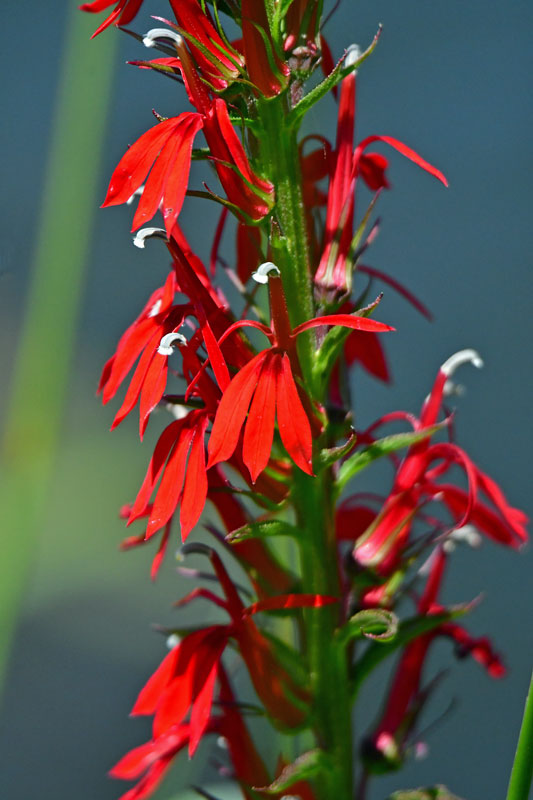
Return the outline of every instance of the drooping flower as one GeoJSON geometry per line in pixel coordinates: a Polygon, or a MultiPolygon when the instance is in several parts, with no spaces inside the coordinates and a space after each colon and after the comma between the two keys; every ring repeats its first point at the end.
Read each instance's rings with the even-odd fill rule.
{"type": "MultiPolygon", "coordinates": [[[[242,455],[253,482],[264,469],[269,459],[273,441],[275,420],[277,420],[280,437],[285,448],[296,465],[305,472],[312,474],[312,440],[311,425],[304,404],[308,402],[302,389],[298,388],[294,375],[300,375],[296,349],[296,337],[301,333],[316,327],[340,325],[362,331],[380,332],[393,330],[390,326],[364,317],[346,314],[339,314],[321,317],[303,323],[291,330],[280,277],[265,277],[269,284],[272,322],[270,327],[250,321],[235,322],[224,334],[224,339],[234,330],[247,325],[259,329],[268,337],[273,347],[258,354],[238,372],[225,391],[218,407],[209,443],[209,466],[228,459],[237,447],[243,425],[242,455]]],[[[279,272],[275,266],[266,262],[265,267],[279,272]]]]}
{"type": "MultiPolygon", "coordinates": [[[[358,537],[354,550],[354,557],[360,565],[374,568],[386,576],[394,567],[407,542],[413,522],[422,506],[432,501],[444,504],[451,516],[453,527],[460,527],[469,522],[477,527],[490,538],[507,546],[518,547],[528,539],[525,529],[527,518],[521,511],[510,506],[496,483],[478,468],[461,448],[451,443],[431,444],[428,437],[410,447],[397,472],[393,488],[382,509],[363,535],[358,537]],[[436,480],[457,464],[465,471],[469,484],[468,490],[436,480]],[[479,498],[479,491],[485,495],[490,505],[479,498]]],[[[431,393],[423,405],[419,420],[408,415],[416,431],[431,428],[437,421],[443,398],[446,383],[459,365],[469,361],[480,367],[482,362],[475,350],[464,350],[454,355],[440,368],[431,393]]],[[[388,416],[381,421],[388,421],[388,416]]]]}
{"type": "Polygon", "coordinates": [[[113,172],[103,207],[125,203],[144,182],[149,172],[133,221],[132,231],[147,223],[155,214],[161,205],[166,230],[169,237],[181,210],[187,188],[190,168],[193,140],[203,125],[203,120],[200,114],[192,112],[184,112],[177,117],[171,118],[159,123],[140,137],[127,151],[113,172]]]}
{"type": "MultiPolygon", "coordinates": [[[[422,689],[422,676],[429,648],[437,637],[451,638],[459,647],[458,655],[462,657],[471,654],[486,670],[490,677],[501,678],[505,673],[505,668],[500,656],[495,652],[489,639],[485,637],[474,638],[461,625],[446,622],[439,625],[429,633],[420,636],[406,646],[395,672],[380,722],[365,747],[366,765],[371,770],[382,771],[385,765],[394,769],[400,765],[414,730],[418,716],[429,695],[429,689],[422,689]]],[[[441,613],[445,610],[436,599],[442,582],[448,557],[440,545],[433,553],[425,589],[417,604],[417,613],[421,616],[429,616],[441,613]]]]}

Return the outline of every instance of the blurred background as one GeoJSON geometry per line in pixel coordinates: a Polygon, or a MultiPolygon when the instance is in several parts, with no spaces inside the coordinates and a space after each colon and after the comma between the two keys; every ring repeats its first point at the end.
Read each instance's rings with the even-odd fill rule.
{"type": "MultiPolygon", "coordinates": [[[[111,435],[108,431],[117,403],[103,409],[94,394],[102,364],[167,270],[163,248],[149,246],[144,253],[131,246],[129,207],[99,210],[111,172],[127,146],[152,124],[151,107],[168,117],[186,109],[183,93],[176,83],[126,65],[125,60],[146,57],[139,43],[112,28],[90,44],[87,40],[102,17],[77,13],[72,0],[3,0],[3,124],[0,136],[4,175],[1,219],[0,304],[2,393],[0,409],[6,426],[1,501],[3,523],[1,581],[3,651],[8,657],[0,732],[0,797],[10,800],[108,800],[125,790],[106,777],[106,771],[129,748],[149,738],[149,720],[127,718],[136,694],[162,657],[165,642],[150,626],[177,619],[171,605],[185,590],[169,557],[156,583],[150,583],[148,550],[118,553],[125,530],[117,509],[134,498],[162,422],[154,416],[145,443],[139,444],[133,416],[111,435]],[[25,323],[29,303],[32,323],[25,323]]],[[[359,72],[357,135],[388,134],[403,140],[444,171],[451,183],[448,191],[401,157],[389,152],[392,190],[380,199],[381,232],[367,262],[399,278],[431,308],[436,318],[431,325],[389,289],[380,316],[399,330],[386,342],[394,382],[390,388],[359,375],[357,425],[363,427],[379,414],[399,407],[417,412],[440,363],[456,350],[475,346],[485,359],[484,371],[464,367],[458,379],[468,390],[457,402],[457,438],[479,465],[499,481],[511,502],[531,513],[532,289],[530,97],[532,5],[527,1],[426,3],[419,0],[345,0],[324,31],[337,58],[352,41],[366,47],[381,21],[385,27],[377,51],[359,72]]],[[[485,541],[480,551],[456,553],[443,598],[455,604],[485,594],[466,625],[478,635],[489,633],[510,667],[507,679],[493,683],[473,661],[455,662],[446,642],[435,647],[430,669],[452,666],[432,705],[428,723],[456,700],[453,711],[428,734],[429,758],[411,763],[403,774],[377,780],[369,797],[379,800],[395,789],[440,782],[469,800],[504,797],[532,663],[531,548],[518,555],[485,541]]],[[[192,764],[183,757],[156,797],[168,798],[190,783],[215,780],[204,749],[192,764]]],[[[214,215],[190,198],[180,219],[199,255],[207,257],[214,215]]],[[[333,137],[336,108],[328,100],[312,114],[308,125],[333,137]]],[[[169,14],[166,3],[147,1],[132,27],[140,33],[154,26],[148,14],[169,14]]],[[[358,731],[373,721],[376,701],[370,696],[359,711],[358,731]]],[[[376,489],[376,471],[365,485],[376,489]]],[[[377,692],[387,677],[376,677],[377,692]]]]}

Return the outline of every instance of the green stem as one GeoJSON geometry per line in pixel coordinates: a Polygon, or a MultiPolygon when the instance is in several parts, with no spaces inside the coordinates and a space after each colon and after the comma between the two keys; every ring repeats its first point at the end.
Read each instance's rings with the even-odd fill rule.
{"type": "Polygon", "coordinates": [[[533,674],[526,701],[522,723],[508,789],[507,800],[527,800],[533,777],[533,674]]]}
{"type": "MultiPolygon", "coordinates": [[[[265,101],[258,101],[258,112],[261,125],[260,152],[264,174],[274,183],[276,195],[275,221],[280,227],[279,235],[272,235],[271,242],[274,258],[281,272],[285,296],[292,327],[314,317],[314,305],[306,224],[302,191],[302,184],[296,131],[287,124],[287,94],[265,101]]],[[[299,355],[303,373],[307,381],[311,381],[314,355],[314,339],[312,333],[305,333],[298,337],[299,355]]]]}
{"type": "MultiPolygon", "coordinates": [[[[328,606],[321,609],[309,610],[306,614],[306,641],[311,682],[314,699],[314,719],[317,742],[327,756],[328,768],[317,780],[318,797],[322,800],[351,800],[353,792],[351,702],[349,692],[348,666],[345,649],[336,636],[340,611],[338,606],[328,606]]],[[[298,526],[305,531],[305,542],[301,544],[302,587],[304,592],[340,596],[340,592],[331,489],[332,482],[329,470],[314,478],[295,469],[293,494],[298,526]]]]}
{"type": "MultiPolygon", "coordinates": [[[[285,297],[292,327],[311,318],[315,315],[309,248],[296,132],[288,123],[287,95],[258,102],[258,113],[262,131],[260,135],[260,156],[264,173],[275,185],[276,197],[271,245],[273,257],[281,272],[285,297]]],[[[335,636],[339,623],[339,606],[327,607],[305,611],[305,640],[314,702],[313,727],[317,743],[324,753],[327,766],[315,780],[317,796],[321,800],[352,800],[352,737],[348,671],[345,650],[335,636]]],[[[305,531],[305,539],[300,548],[302,592],[340,596],[340,592],[333,512],[332,475],[325,469],[319,477],[310,476],[295,468],[292,499],[300,529],[305,531]]],[[[312,369],[315,357],[314,338],[311,334],[299,337],[299,358],[308,391],[317,400],[317,391],[312,382],[312,369]]]]}

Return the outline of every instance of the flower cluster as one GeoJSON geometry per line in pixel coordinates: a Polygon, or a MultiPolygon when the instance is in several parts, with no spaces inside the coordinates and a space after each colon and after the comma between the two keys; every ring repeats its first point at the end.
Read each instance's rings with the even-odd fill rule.
{"type": "MultiPolygon", "coordinates": [[[[476,352],[465,349],[443,364],[419,416],[397,410],[362,431],[353,429],[346,370],[356,362],[381,381],[390,380],[382,337],[394,328],[373,318],[383,296],[368,298],[370,283],[393,288],[429,318],[429,311],[400,281],[362,262],[378,230],[372,216],[381,193],[390,188],[388,158],[370,148],[383,144],[447,186],[445,175],[405,144],[388,135],[374,135],[354,143],[357,70],[378,44],[379,33],[364,53],[351,45],[336,64],[320,31],[321,2],[234,0],[209,5],[199,0],[169,0],[173,18],[137,39],[164,56],[131,63],[166,75],[183,86],[193,109],[166,119],[155,112],[156,123],[125,151],[112,175],[103,206],[136,202],[132,228],[138,248],[154,237],[168,249],[169,273],[121,338],[103,370],[99,388],[104,404],[125,390],[112,427],[119,425],[138,405],[141,439],[156,408],[168,414],[138,493],[120,515],[139,529],[122,543],[125,549],[159,539],[150,574],[155,579],[171,541],[183,543],[195,532],[207,502],[217,512],[219,523],[205,526],[226,559],[209,544],[187,541],[179,557],[208,559],[210,572],[180,566],[181,572],[202,581],[177,606],[206,600],[224,616],[219,622],[166,631],[170,649],[140,693],[131,713],[153,716],[153,738],[126,755],[110,772],[114,777],[137,781],[122,800],[148,798],[183,749],[193,756],[203,736],[224,737],[230,762],[222,767],[238,781],[245,798],[293,796],[308,800],[354,797],[351,707],[372,666],[400,648],[402,653],[378,722],[362,741],[360,800],[370,774],[401,766],[416,733],[416,720],[430,689],[422,683],[426,654],[436,636],[452,639],[460,655],[470,654],[495,678],[505,670],[488,639],[472,637],[456,620],[469,606],[446,608],[437,599],[448,558],[459,540],[484,536],[515,549],[526,541],[525,518],[453,440],[450,414],[444,405],[455,369],[464,362],[481,363],[476,352]],[[183,205],[199,199],[222,207],[208,266],[193,250],[178,222],[183,205]],[[290,759],[281,749],[277,766],[265,763],[245,719],[258,712],[287,735],[302,731],[311,748],[290,759]],[[317,134],[299,137],[301,119],[330,91],[339,102],[336,142],[317,134]],[[395,474],[388,495],[361,493],[353,483],[358,472],[380,457],[389,460],[395,474]],[[239,662],[246,668],[255,696],[252,703],[238,700],[232,673],[239,662]],[[219,188],[191,189],[197,159],[211,166],[219,188]],[[222,236],[232,224],[236,256],[222,257],[222,236]],[[234,559],[246,576],[247,586],[237,584],[224,560],[234,559]],[[239,27],[241,37],[230,42],[222,24],[223,13],[239,27]],[[414,616],[399,622],[397,615],[404,598],[414,599],[414,616]],[[299,567],[278,542],[288,537],[296,545],[299,567]],[[377,439],[379,429],[399,422],[405,430],[377,439]],[[240,296],[230,304],[222,288],[229,280],[240,296]],[[371,202],[360,214],[358,204],[361,185],[371,202]],[[320,67],[324,77],[308,91],[308,81],[320,67]],[[161,214],[163,228],[143,227],[161,214]],[[203,585],[216,581],[220,595],[203,585]]],[[[112,25],[127,26],[141,10],[142,0],[96,0],[81,7],[88,12],[110,11],[94,35],[112,25]]]]}

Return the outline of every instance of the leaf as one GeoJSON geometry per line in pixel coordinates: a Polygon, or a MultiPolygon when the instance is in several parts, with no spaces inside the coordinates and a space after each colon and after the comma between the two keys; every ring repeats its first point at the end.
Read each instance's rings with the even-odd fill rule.
{"type": "Polygon", "coordinates": [[[294,526],[282,520],[266,520],[251,523],[233,531],[226,536],[226,541],[233,543],[255,538],[263,538],[271,536],[291,536],[298,539],[301,535],[300,530],[294,526]]]}
{"type": "Polygon", "coordinates": [[[400,623],[396,635],[388,647],[383,647],[378,643],[373,643],[352,666],[352,673],[353,681],[352,686],[353,696],[356,695],[365,679],[380,663],[396,650],[422,635],[432,632],[442,624],[462,616],[470,610],[471,604],[453,607],[440,613],[413,617],[400,623]]]}
{"type": "Polygon", "coordinates": [[[313,777],[318,773],[329,767],[325,753],[320,748],[305,752],[292,763],[286,766],[279,775],[269,786],[263,787],[254,787],[254,791],[264,792],[268,794],[275,794],[289,788],[294,784],[300,781],[309,779],[313,777]]]}
{"type": "Polygon", "coordinates": [[[395,434],[376,441],[349,457],[340,467],[337,482],[337,491],[340,493],[353,476],[377,459],[390,454],[400,449],[406,448],[423,440],[430,437],[444,427],[445,423],[440,423],[414,432],[395,434]]]}
{"type": "Polygon", "coordinates": [[[351,617],[339,632],[342,643],[347,643],[350,639],[362,636],[383,643],[388,643],[394,639],[398,631],[399,621],[395,614],[384,609],[363,609],[351,617]]]}
{"type": "Polygon", "coordinates": [[[311,107],[323,97],[347,76],[356,70],[371,54],[377,45],[382,29],[381,24],[371,44],[351,66],[347,67],[343,67],[344,58],[339,61],[332,72],[319,84],[300,100],[289,114],[288,121],[292,126],[298,126],[303,117],[311,107]]]}

